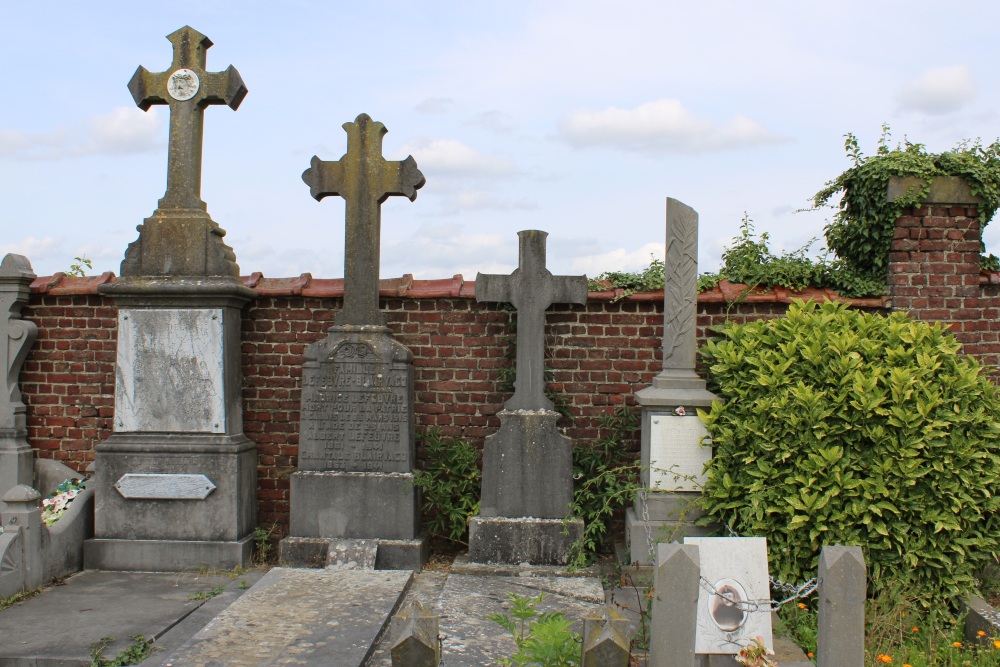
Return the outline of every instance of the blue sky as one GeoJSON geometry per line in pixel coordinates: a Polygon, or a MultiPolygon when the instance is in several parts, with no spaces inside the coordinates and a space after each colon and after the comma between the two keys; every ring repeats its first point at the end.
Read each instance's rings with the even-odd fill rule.
{"type": "MultiPolygon", "coordinates": [[[[543,2],[448,2],[222,1],[29,3],[0,0],[6,30],[0,48],[5,64],[0,128],[0,251],[27,255],[39,276],[67,269],[78,254],[92,259],[95,272],[117,269],[138,223],[152,212],[165,187],[168,114],[163,106],[141,113],[125,86],[138,65],[163,72],[172,60],[167,34],[186,24],[212,38],[208,70],[236,66],[250,91],[238,111],[221,106],[206,110],[202,195],[212,216],[225,230],[244,274],[260,270],[267,276],[343,276],[343,202],[336,197],[314,202],[300,178],[312,155],[335,161],[347,148],[342,124],[364,112],[387,125],[386,157],[413,156],[428,180],[415,202],[393,197],[382,208],[382,276],[446,277],[513,270],[517,260],[517,230],[547,230],[549,269],[564,275],[641,268],[663,253],[664,197],[673,196],[700,211],[700,270],[714,270],[746,211],[776,249],[796,249],[821,233],[832,210],[795,214],[819,188],[850,165],[843,151],[843,133],[856,132],[866,152],[874,152],[881,125],[939,152],[966,138],[1000,136],[1000,84],[991,29],[1000,22],[1000,6],[990,2],[723,2],[547,0],[543,2]]],[[[987,228],[987,246],[1000,247],[1000,224],[987,228]]]]}

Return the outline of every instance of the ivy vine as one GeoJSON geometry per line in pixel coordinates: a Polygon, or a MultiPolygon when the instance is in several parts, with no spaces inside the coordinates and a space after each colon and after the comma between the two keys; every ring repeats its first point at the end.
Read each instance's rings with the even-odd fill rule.
{"type": "MultiPolygon", "coordinates": [[[[884,123],[875,156],[865,156],[861,150],[857,138],[852,132],[845,135],[845,151],[854,164],[813,196],[812,201],[817,208],[829,205],[835,195],[842,192],[838,212],[825,229],[827,245],[844,263],[846,268],[860,275],[884,282],[888,265],[889,253],[896,221],[905,209],[921,205],[927,199],[931,179],[941,176],[959,176],[969,183],[972,193],[981,197],[983,202],[979,207],[979,219],[984,228],[1000,206],[1000,139],[984,146],[980,140],[961,142],[948,152],[928,153],[924,144],[910,142],[907,138],[890,150],[890,127],[884,123]],[[911,189],[893,202],[887,201],[888,182],[892,176],[913,176],[923,179],[922,185],[911,189]]],[[[992,256],[983,258],[984,268],[1000,268],[1000,260],[992,256]]]]}

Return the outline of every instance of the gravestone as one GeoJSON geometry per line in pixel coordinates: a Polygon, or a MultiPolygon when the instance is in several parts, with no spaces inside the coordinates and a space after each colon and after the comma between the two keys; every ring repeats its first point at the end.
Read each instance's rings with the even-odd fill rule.
{"type": "Polygon", "coordinates": [[[666,209],[666,243],[664,308],[663,369],[653,380],[652,385],[636,393],[636,400],[641,408],[641,455],[643,491],[636,495],[634,506],[626,510],[626,536],[632,561],[646,566],[652,562],[653,542],[679,540],[686,535],[704,535],[707,531],[693,523],[702,513],[695,507],[704,479],[702,469],[711,456],[711,448],[701,443],[709,435],[697,414],[697,408],[708,408],[718,398],[706,389],[706,383],[695,371],[696,348],[698,225],[698,214],[693,208],[668,197],[666,209]]]}
{"type": "Polygon", "coordinates": [[[165,103],[171,109],[166,192],[152,215],[137,227],[140,237],[127,248],[118,281],[100,287],[119,307],[114,433],[95,449],[95,538],[85,544],[85,567],[98,569],[172,571],[203,567],[228,568],[249,563],[256,520],[256,446],[244,435],[242,420],[240,339],[241,309],[255,294],[240,282],[234,251],[222,242],[225,232],[212,220],[200,195],[204,107],[224,103],[235,110],[248,92],[238,72],[231,66],[222,72],[206,72],[206,52],[213,42],[187,25],[167,37],[173,47],[173,62],[165,72],[152,73],[140,66],[127,86],[142,110],[165,103]]]}
{"type": "Polygon", "coordinates": [[[517,310],[516,365],[515,392],[498,415],[501,423],[499,432],[487,437],[484,445],[482,494],[479,514],[470,520],[470,559],[480,563],[567,564],[572,543],[582,538],[583,522],[578,517],[565,522],[572,500],[572,443],[555,426],[560,416],[544,392],[544,340],[545,310],[553,303],[586,304],[588,289],[586,276],[553,276],[546,268],[546,231],[519,231],[519,265],[512,275],[476,275],[476,297],[478,302],[511,302],[517,310]]]}
{"type": "Polygon", "coordinates": [[[346,199],[345,300],[326,338],[306,348],[303,368],[298,469],[291,477],[290,535],[281,542],[282,563],[300,565],[324,565],[331,540],[371,540],[377,542],[376,568],[419,569],[426,558],[426,539],[419,534],[420,503],[413,473],[415,458],[412,352],[393,338],[379,307],[379,250],[381,204],[388,196],[401,195],[413,200],[425,180],[412,157],[395,163],[382,158],[384,125],[363,114],[343,126],[348,136],[348,152],[338,161],[322,161],[316,156],[302,176],[316,200],[336,194],[346,199]]]}
{"type": "MultiPolygon", "coordinates": [[[[37,327],[34,322],[21,319],[21,309],[27,304],[30,293],[30,286],[35,277],[28,259],[20,255],[7,254],[0,265],[0,342],[0,366],[5,382],[0,393],[0,498],[9,490],[19,485],[33,486],[33,452],[27,440],[25,405],[22,401],[19,385],[20,371],[37,336],[37,327]]],[[[5,503],[0,499],[0,513],[4,510],[5,503]]]]}

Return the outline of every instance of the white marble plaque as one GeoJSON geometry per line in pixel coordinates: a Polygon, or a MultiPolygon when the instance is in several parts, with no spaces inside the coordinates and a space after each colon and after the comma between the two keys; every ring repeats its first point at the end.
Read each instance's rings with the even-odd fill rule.
{"type": "Polygon", "coordinates": [[[699,549],[702,583],[699,593],[695,650],[697,654],[736,654],[756,637],[761,636],[766,647],[773,650],[770,609],[766,602],[770,600],[766,538],[732,538],[684,537],[684,543],[697,545],[699,549]]]}
{"type": "Polygon", "coordinates": [[[216,485],[203,474],[163,474],[127,473],[116,482],[115,487],[124,499],[165,500],[203,500],[216,489],[216,485]]]}
{"type": "Polygon", "coordinates": [[[655,490],[664,491],[699,491],[705,483],[704,466],[711,458],[712,448],[701,444],[704,438],[707,443],[708,432],[704,424],[697,415],[680,415],[664,412],[655,412],[650,415],[650,487],[655,490]]]}
{"type": "Polygon", "coordinates": [[[119,314],[114,431],[119,432],[225,432],[225,409],[223,347],[223,309],[120,309],[119,314]]]}

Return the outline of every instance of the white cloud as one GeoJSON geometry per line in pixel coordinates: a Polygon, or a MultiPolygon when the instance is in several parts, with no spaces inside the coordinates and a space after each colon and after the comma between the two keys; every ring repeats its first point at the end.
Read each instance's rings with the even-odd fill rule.
{"type": "Polygon", "coordinates": [[[445,195],[441,208],[440,215],[453,215],[466,210],[524,211],[538,209],[537,203],[528,199],[506,199],[484,190],[463,190],[445,195]]]}
{"type": "Polygon", "coordinates": [[[486,177],[507,176],[515,174],[517,170],[514,164],[507,160],[483,155],[460,141],[449,139],[420,139],[404,145],[399,152],[403,156],[409,154],[413,156],[423,173],[435,173],[464,177],[486,177]]]}
{"type": "Polygon", "coordinates": [[[419,279],[438,279],[460,273],[468,280],[474,280],[477,272],[490,273],[510,273],[517,265],[518,256],[516,235],[507,239],[506,235],[463,232],[463,225],[430,223],[420,226],[409,237],[387,241],[383,246],[381,275],[387,277],[410,273],[419,279]]]}
{"type": "Polygon", "coordinates": [[[646,103],[632,109],[612,107],[599,111],[574,111],[562,121],[560,129],[563,137],[570,144],[577,147],[602,146],[649,153],[696,153],[739,148],[781,142],[787,139],[774,134],[758,122],[739,114],[721,126],[711,119],[696,116],[677,99],[663,99],[646,103]]]}
{"type": "Polygon", "coordinates": [[[957,110],[976,95],[976,87],[970,68],[964,65],[948,67],[932,68],[926,70],[917,78],[905,85],[899,93],[899,101],[901,109],[922,112],[934,115],[946,114],[957,110]]]}
{"type": "Polygon", "coordinates": [[[415,109],[418,113],[428,115],[440,115],[448,112],[455,104],[454,100],[450,98],[436,97],[426,99],[415,106],[415,109]]]}
{"type": "Polygon", "coordinates": [[[511,122],[512,118],[508,114],[495,110],[479,113],[469,124],[497,133],[505,133],[510,132],[513,128],[511,122]]]}
{"type": "Polygon", "coordinates": [[[665,254],[665,243],[650,242],[635,250],[630,251],[623,248],[618,248],[597,254],[576,257],[570,264],[573,272],[586,273],[588,277],[594,278],[601,273],[608,271],[639,271],[648,267],[654,258],[662,260],[665,254]]]}
{"type": "Polygon", "coordinates": [[[10,253],[25,256],[32,264],[34,272],[39,275],[39,266],[48,264],[53,260],[65,262],[68,269],[69,264],[67,260],[68,254],[64,249],[64,241],[50,236],[39,238],[31,236],[17,242],[9,243],[0,243],[0,259],[10,253]]]}
{"type": "Polygon", "coordinates": [[[136,108],[118,107],[108,113],[93,117],[82,125],[59,127],[44,133],[34,134],[5,130],[0,130],[0,158],[4,157],[24,160],[50,160],[99,154],[119,155],[148,152],[162,148],[160,130],[164,121],[155,107],[146,112],[136,108]]]}

